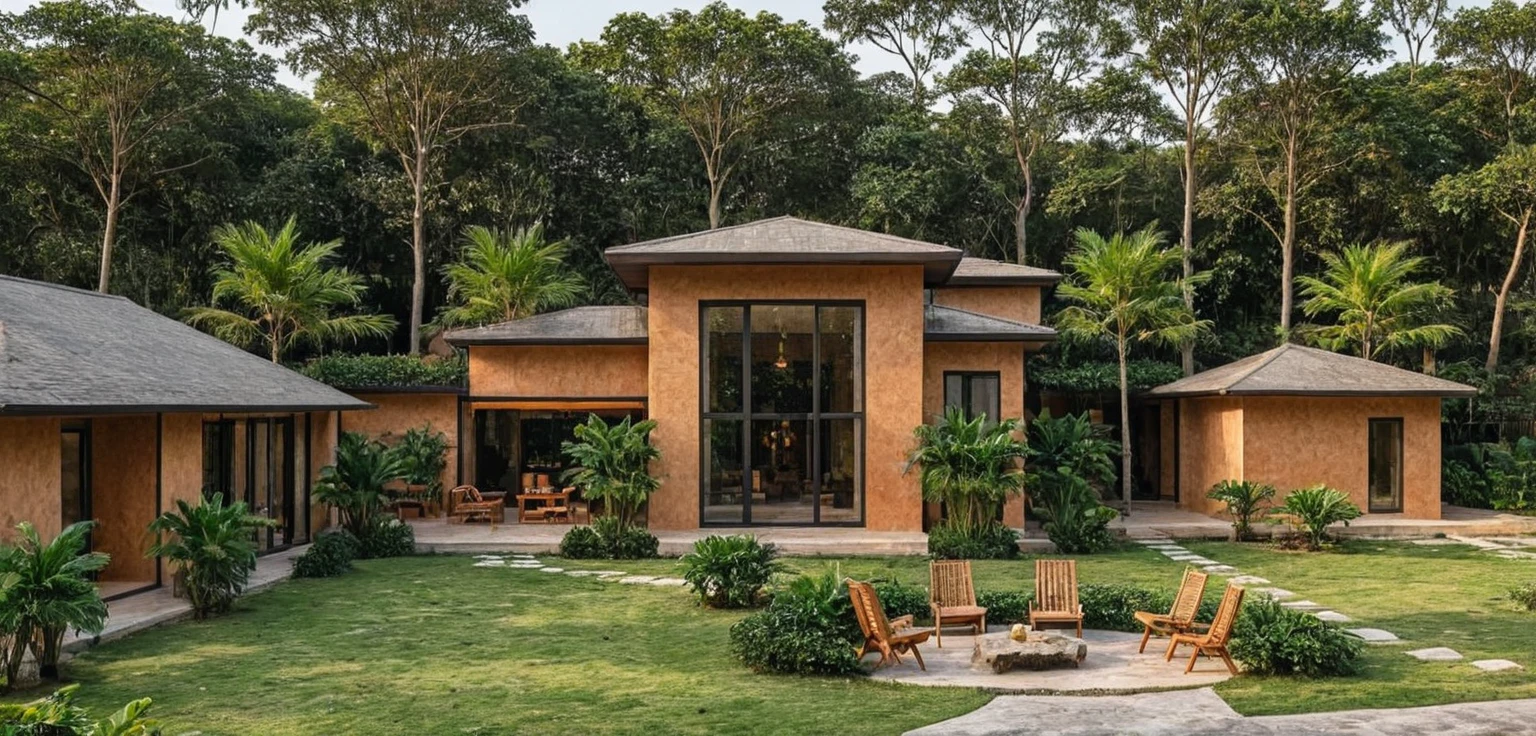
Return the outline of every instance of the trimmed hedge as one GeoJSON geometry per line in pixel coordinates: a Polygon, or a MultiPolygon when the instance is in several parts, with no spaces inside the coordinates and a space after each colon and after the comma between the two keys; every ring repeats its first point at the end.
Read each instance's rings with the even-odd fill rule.
{"type": "Polygon", "coordinates": [[[361,551],[361,543],[348,531],[340,527],[319,532],[310,548],[293,561],[293,576],[297,578],[319,578],[339,576],[351,570],[353,561],[361,551]]]}
{"type": "Polygon", "coordinates": [[[336,388],[344,389],[395,388],[419,386],[437,386],[462,388],[467,386],[467,362],[462,358],[438,358],[433,356],[332,354],[311,360],[299,369],[304,375],[336,388]]]}

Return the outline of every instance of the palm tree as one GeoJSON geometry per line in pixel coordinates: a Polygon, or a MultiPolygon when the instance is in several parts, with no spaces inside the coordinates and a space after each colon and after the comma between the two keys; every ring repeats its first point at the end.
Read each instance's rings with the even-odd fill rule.
{"type": "Polygon", "coordinates": [[[966,536],[978,535],[993,522],[1006,499],[1023,492],[1025,476],[1019,462],[1027,450],[1018,437],[1020,426],[1016,419],[994,421],[982,414],[968,420],[961,408],[951,406],[935,425],[919,425],[913,432],[918,445],[908,457],[906,469],[919,466],[921,488],[926,501],[945,503],[947,514],[945,523],[966,536]]]}
{"type": "Polygon", "coordinates": [[[274,235],[255,222],[222,226],[215,231],[214,240],[231,261],[226,267],[215,269],[212,306],[186,309],[185,321],[247,350],[258,343],[265,344],[274,363],[280,362],[285,351],[303,340],[316,344],[374,336],[387,338],[397,324],[391,316],[371,314],[338,314],[339,309],[358,306],[365,289],[361,278],[344,269],[326,266],[339,247],[340,241],[306,245],[302,243],[292,218],[274,235]],[[230,303],[231,309],[218,308],[220,303],[230,303]]]}
{"type": "Polygon", "coordinates": [[[1325,267],[1322,277],[1300,276],[1298,280],[1307,299],[1301,307],[1308,318],[1331,313],[1336,324],[1308,326],[1303,333],[1319,346],[1334,350],[1355,347],[1363,358],[1374,359],[1384,350],[1399,347],[1438,348],[1462,332],[1458,327],[1445,324],[1426,324],[1436,310],[1449,300],[1453,291],[1437,282],[1415,282],[1410,280],[1427,259],[1407,256],[1408,242],[1391,242],[1372,245],[1351,245],[1336,253],[1322,253],[1325,267]]]}
{"type": "Polygon", "coordinates": [[[568,248],[565,240],[546,244],[542,224],[507,233],[478,226],[466,229],[463,259],[444,268],[444,275],[449,287],[448,295],[453,304],[440,312],[438,321],[441,326],[476,325],[515,320],[549,309],[574,305],[585,294],[585,283],[580,275],[568,270],[564,263],[568,248]]]}
{"type": "Polygon", "coordinates": [[[1182,269],[1182,255],[1178,248],[1165,248],[1163,237],[1150,226],[1132,234],[1118,233],[1107,239],[1092,231],[1080,228],[1076,234],[1077,245],[1065,261],[1073,272],[1069,280],[1060,286],[1057,293],[1071,304],[1058,315],[1058,324],[1067,332],[1095,339],[1110,339],[1115,345],[1119,366],[1122,509],[1128,515],[1131,492],[1131,446],[1127,370],[1128,349],[1131,341],[1175,344],[1195,338],[1211,324],[1197,318],[1183,299],[1184,290],[1209,278],[1205,272],[1182,279],[1172,275],[1182,269]]]}
{"type": "Polygon", "coordinates": [[[184,500],[176,500],[176,510],[163,513],[148,526],[155,540],[147,555],[166,558],[185,578],[185,587],[195,617],[202,620],[210,614],[226,612],[247,585],[250,573],[256,569],[257,549],[253,531],[276,525],[273,520],[250,514],[244,501],[226,505],[222,494],[215,493],[194,504],[184,500]]]}
{"type": "Polygon", "coordinates": [[[107,608],[90,576],[108,565],[109,555],[87,551],[87,537],[95,522],[85,521],[70,525],[45,545],[32,525],[24,521],[17,526],[17,545],[0,547],[0,638],[9,644],[1,653],[7,689],[16,687],[18,674],[26,651],[32,649],[42,677],[56,679],[64,634],[71,628],[94,634],[100,632],[105,624],[107,608]]]}
{"type": "Polygon", "coordinates": [[[380,513],[386,500],[384,486],[406,475],[410,468],[400,455],[362,433],[348,432],[342,434],[336,447],[334,464],[322,467],[313,490],[314,500],[337,509],[342,526],[360,540],[364,539],[374,518],[380,513]]]}

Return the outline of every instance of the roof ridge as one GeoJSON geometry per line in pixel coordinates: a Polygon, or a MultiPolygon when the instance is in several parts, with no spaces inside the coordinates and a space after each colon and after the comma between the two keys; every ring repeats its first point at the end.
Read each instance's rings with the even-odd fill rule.
{"type": "Polygon", "coordinates": [[[763,224],[782,221],[791,221],[881,238],[887,240],[924,246],[952,250],[966,257],[964,249],[944,243],[935,243],[892,234],[804,218],[792,215],[780,215],[727,226],[612,246],[603,250],[604,253],[616,252],[621,253],[640,246],[652,246],[680,241],[763,224]]]}
{"type": "Polygon", "coordinates": [[[0,274],[0,280],[10,281],[89,296],[121,300],[135,303],[126,296],[107,293],[45,281],[4,274],[0,274]]]}
{"type": "Polygon", "coordinates": [[[1254,366],[1242,372],[1228,382],[1220,393],[1224,394],[1235,388],[1241,383],[1251,377],[1257,372],[1270,364],[1294,345],[1288,342],[1270,350],[1264,359],[1256,362],[1254,366]]]}
{"type": "Polygon", "coordinates": [[[739,224],[666,236],[607,247],[603,252],[621,251],[640,246],[650,246],[714,234],[726,231],[734,230],[763,223],[787,219],[799,219],[789,215],[783,215],[774,217],[761,219],[739,224]]]}

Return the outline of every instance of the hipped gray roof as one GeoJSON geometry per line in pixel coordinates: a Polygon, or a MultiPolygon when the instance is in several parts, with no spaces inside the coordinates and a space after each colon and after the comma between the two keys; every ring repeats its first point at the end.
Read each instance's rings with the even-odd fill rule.
{"type": "Polygon", "coordinates": [[[1028,285],[1049,286],[1058,282],[1063,278],[1060,273],[1045,269],[987,259],[972,257],[964,257],[955,271],[943,285],[947,287],[992,286],[1009,286],[1028,285]]]}
{"type": "Polygon", "coordinates": [[[926,341],[946,342],[1041,342],[1057,339],[1056,331],[1047,327],[1008,320],[954,308],[930,304],[925,306],[924,323],[924,337],[926,341]]]}
{"type": "Polygon", "coordinates": [[[639,306],[587,306],[540,314],[517,320],[450,332],[444,338],[451,344],[457,346],[482,345],[633,344],[645,344],[647,340],[647,309],[639,306]]]}
{"type": "Polygon", "coordinates": [[[195,411],[201,412],[312,411],[372,408],[369,404],[138,305],[126,298],[0,275],[0,414],[76,414],[195,411]]]}
{"type": "Polygon", "coordinates": [[[1169,398],[1220,395],[1374,396],[1428,396],[1451,397],[1476,395],[1476,389],[1470,386],[1348,355],[1292,344],[1286,345],[1151,389],[1144,395],[1155,398],[1169,398]]]}
{"type": "Polygon", "coordinates": [[[925,284],[938,285],[947,280],[961,261],[962,252],[956,248],[878,233],[788,217],[778,217],[745,224],[608,248],[603,256],[629,289],[647,289],[649,267],[653,265],[826,264],[910,264],[924,266],[925,284]]]}

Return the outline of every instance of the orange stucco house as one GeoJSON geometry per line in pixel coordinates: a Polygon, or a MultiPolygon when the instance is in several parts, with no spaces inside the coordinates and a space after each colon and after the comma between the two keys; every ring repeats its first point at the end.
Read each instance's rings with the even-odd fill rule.
{"type": "Polygon", "coordinates": [[[1476,395],[1475,388],[1365,359],[1289,344],[1149,390],[1142,398],[1156,406],[1160,429],[1160,493],[1186,508],[1211,515],[1223,511],[1222,504],[1205,498],[1208,490],[1223,479],[1248,480],[1271,484],[1280,491],[1277,503],[1291,490],[1322,483],[1345,492],[1363,511],[1373,514],[1398,514],[1411,519],[1441,519],[1441,399],[1476,395]]]}
{"type": "MultiPolygon", "coordinates": [[[[922,530],[927,515],[915,473],[903,472],[914,428],[952,404],[994,416],[1024,416],[1025,357],[1055,338],[1055,331],[1039,325],[1042,293],[1061,277],[1050,271],[963,256],[956,248],[785,217],[607,249],[605,259],[642,306],[585,306],[448,334],[448,342],[468,350],[469,391],[458,399],[457,477],[483,489],[520,490],[541,475],[562,470],[559,444],[587,414],[647,416],[659,424],[652,437],[662,454],[654,470],[663,482],[647,508],[650,526],[661,529],[777,525],[836,525],[882,530],[922,530]]],[[[1022,527],[1022,502],[1005,510],[1005,521],[1022,527]]]]}
{"type": "Polygon", "coordinates": [[[163,510],[212,490],[248,503],[252,511],[278,522],[257,537],[263,553],[306,542],[326,519],[308,498],[315,471],[331,461],[340,411],[366,409],[370,405],[119,297],[0,275],[0,537],[8,537],[18,522],[31,522],[46,540],[74,521],[96,519],[90,545],[113,558],[99,578],[104,595],[113,597],[160,585],[166,578],[165,566],[144,556],[149,544],[146,526],[163,510]]]}

